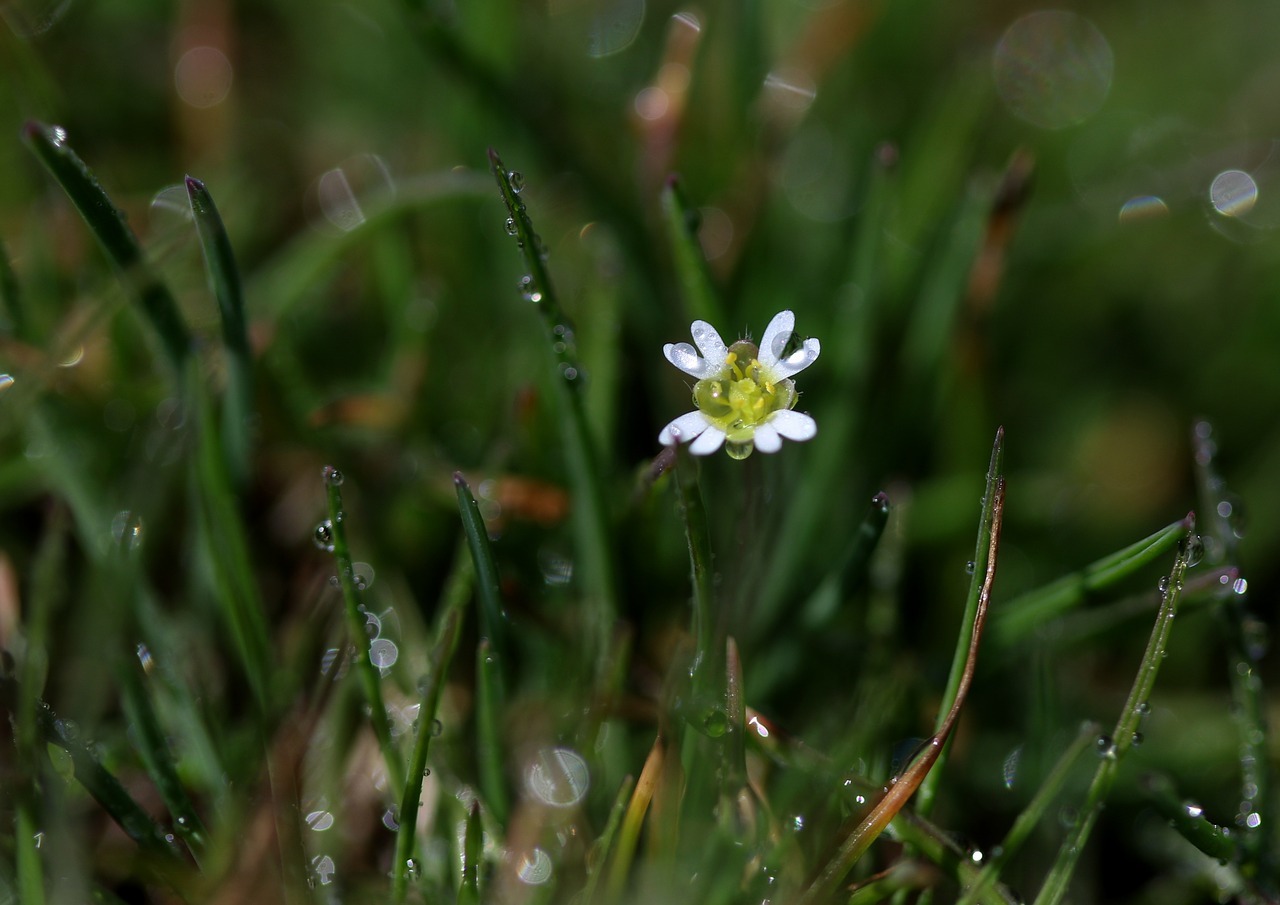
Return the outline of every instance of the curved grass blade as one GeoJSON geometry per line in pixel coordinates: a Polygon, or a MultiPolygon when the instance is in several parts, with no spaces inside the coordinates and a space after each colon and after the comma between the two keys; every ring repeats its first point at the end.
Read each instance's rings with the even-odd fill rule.
{"type": "Polygon", "coordinates": [[[890,502],[887,493],[879,492],[872,498],[866,515],[851,537],[834,571],[812,595],[801,609],[800,624],[811,630],[821,630],[835,613],[834,605],[849,599],[857,587],[866,577],[870,561],[888,522],[890,510],[890,502]]]}
{"type": "Polygon", "coordinates": [[[406,786],[405,768],[391,736],[391,728],[381,691],[381,675],[369,656],[371,641],[366,631],[366,621],[360,605],[346,535],[340,486],[344,480],[338,469],[326,465],[323,474],[327,493],[328,521],[319,531],[327,530],[331,548],[336,564],[353,655],[354,669],[357,673],[369,712],[370,723],[384,758],[392,796],[401,796],[406,786]]]}
{"type": "Polygon", "coordinates": [[[985,566],[968,634],[967,651],[954,692],[948,696],[951,701],[950,708],[941,717],[937,732],[925,742],[904,771],[892,779],[883,792],[840,845],[838,852],[822,869],[813,882],[797,900],[800,905],[815,905],[831,898],[851,868],[885,829],[935,767],[952,732],[972,682],[978,649],[995,575],[1004,504],[1004,478],[998,473],[1003,433],[999,432],[993,453],[988,496],[984,509],[983,526],[989,541],[983,557],[985,566]]]}
{"type": "Polygon", "coordinates": [[[976,905],[998,879],[1001,871],[1018,851],[1047,811],[1052,801],[1064,786],[1071,770],[1081,755],[1094,747],[1100,727],[1092,722],[1083,724],[1076,738],[1062,754],[1029,803],[1018,816],[1000,844],[991,851],[978,877],[959,899],[956,905],[976,905]]]}
{"type": "Polygon", "coordinates": [[[481,635],[489,639],[498,656],[505,659],[506,649],[505,616],[503,610],[498,573],[489,536],[476,502],[467,482],[460,472],[455,472],[453,477],[464,534],[474,566],[477,593],[479,600],[479,618],[481,635]]]}
{"type": "Polygon", "coordinates": [[[185,185],[201,244],[211,289],[218,304],[227,356],[229,388],[224,411],[223,440],[227,450],[228,467],[235,485],[242,487],[248,475],[251,440],[249,425],[253,409],[252,362],[248,339],[241,282],[230,241],[211,195],[201,181],[187,175],[185,185]]]}
{"type": "Polygon", "coordinates": [[[1101,558],[1077,572],[1066,575],[1042,587],[1024,594],[1007,603],[993,620],[992,630],[993,642],[999,647],[1012,647],[1047,621],[1058,618],[1087,601],[1091,596],[1121,583],[1174,548],[1180,538],[1186,535],[1188,527],[1186,519],[1180,519],[1132,545],[1101,558]]]}
{"type": "MultiPolygon", "coordinates": [[[[655,740],[637,781],[623,816],[617,844],[610,863],[606,883],[606,901],[618,901],[626,884],[638,842],[641,826],[662,773],[666,754],[666,743],[660,735],[655,740]]],[[[603,864],[598,869],[603,870],[603,864]]]]}
{"type": "MultiPolygon", "coordinates": [[[[939,735],[961,695],[961,688],[971,667],[969,663],[982,623],[978,610],[985,611],[985,598],[990,594],[1001,514],[997,498],[1002,496],[1004,483],[1002,473],[1004,446],[1004,434],[1002,426],[997,431],[989,465],[975,549],[973,573],[961,625],[973,627],[968,638],[963,630],[958,638],[948,682],[943,694],[935,734],[939,735]]],[[[940,768],[922,782],[916,804],[917,813],[928,816],[941,774],[940,768]]],[[[939,767],[945,762],[946,752],[940,752],[939,767]]]]}
{"type": "Polygon", "coordinates": [[[676,273],[682,288],[687,313],[694,318],[718,324],[725,322],[720,301],[709,272],[704,253],[697,237],[698,212],[690,207],[680,185],[679,178],[674,174],[669,176],[660,195],[667,236],[674,259],[676,273]]]}
{"type": "Polygon", "coordinates": [[[1236,863],[1240,853],[1239,837],[1206,819],[1203,808],[1179,796],[1171,780],[1164,775],[1154,775],[1146,778],[1145,786],[1160,813],[1180,835],[1206,855],[1223,863],[1236,863]]]}
{"type": "Polygon", "coordinates": [[[557,383],[561,390],[560,427],[568,462],[569,477],[574,493],[573,527],[578,557],[583,569],[585,594],[588,599],[588,629],[597,680],[603,680],[609,671],[607,659],[617,612],[616,585],[611,540],[613,536],[600,464],[586,419],[580,370],[570,342],[572,332],[558,302],[545,265],[543,247],[512,178],[517,175],[508,171],[495,150],[489,149],[490,166],[508,212],[507,228],[516,238],[528,271],[522,283],[526,297],[537,305],[559,376],[557,383]]]}
{"type": "Polygon", "coordinates": [[[419,807],[423,780],[428,771],[426,765],[432,739],[438,734],[437,715],[447,673],[457,648],[474,576],[471,561],[459,551],[446,586],[443,611],[431,656],[431,669],[419,708],[415,741],[408,773],[400,803],[393,873],[392,902],[403,902],[407,893],[413,859],[419,807]]]}
{"type": "Polygon", "coordinates": [[[23,126],[22,135],[25,144],[61,186],[113,264],[121,281],[159,337],[167,357],[179,377],[183,375],[185,363],[191,351],[190,336],[172,295],[147,264],[136,238],[127,226],[123,215],[110,199],[87,167],[69,146],[62,128],[32,121],[23,126]]]}
{"type": "Polygon", "coordinates": [[[1067,834],[1034,905],[1056,905],[1066,893],[1071,876],[1117,776],[1120,763],[1134,743],[1141,723],[1149,709],[1149,700],[1167,647],[1169,635],[1181,596],[1190,553],[1190,538],[1194,531],[1194,514],[1189,514],[1171,573],[1161,581],[1162,604],[1133,684],[1112,735],[1099,737],[1097,742],[1101,757],[1078,818],[1067,834]]]}

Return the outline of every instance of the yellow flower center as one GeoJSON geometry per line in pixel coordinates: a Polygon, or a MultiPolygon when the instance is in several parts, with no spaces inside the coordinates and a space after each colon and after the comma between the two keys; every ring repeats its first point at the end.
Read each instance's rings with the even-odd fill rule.
{"type": "Polygon", "coordinates": [[[747,341],[740,341],[731,345],[723,368],[718,375],[698,381],[693,390],[693,399],[696,406],[711,423],[726,434],[726,449],[730,456],[737,459],[746,458],[753,451],[753,439],[756,428],[775,412],[793,408],[797,400],[793,381],[786,379],[774,383],[766,379],[759,361],[757,346],[747,341]]]}

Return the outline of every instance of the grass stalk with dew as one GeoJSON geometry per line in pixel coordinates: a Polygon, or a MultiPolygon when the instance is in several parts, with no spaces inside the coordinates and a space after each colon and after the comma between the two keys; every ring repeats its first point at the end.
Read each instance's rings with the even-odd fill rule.
{"type": "Polygon", "coordinates": [[[1071,827],[1035,901],[1035,905],[1057,905],[1066,894],[1075,867],[1116,779],[1120,763],[1128,752],[1140,739],[1140,726],[1150,710],[1149,702],[1161,664],[1164,658],[1174,618],[1177,612],[1190,557],[1195,520],[1194,514],[1188,514],[1172,570],[1160,582],[1162,604],[1133,684],[1112,734],[1098,736],[1095,741],[1100,760],[1077,818],[1071,827]]]}
{"type": "Polygon", "coordinates": [[[595,449],[583,399],[583,377],[574,351],[572,329],[562,311],[545,263],[545,248],[522,202],[523,175],[506,169],[496,151],[489,149],[490,168],[508,213],[506,229],[515,239],[528,272],[520,279],[524,296],[537,307],[559,378],[555,384],[561,388],[559,424],[575,499],[572,522],[584,579],[583,585],[588,607],[586,618],[596,681],[602,682],[608,672],[607,656],[617,613],[617,588],[611,539],[613,534],[599,454],[595,449]]]}
{"type": "Polygon", "coordinates": [[[665,229],[684,298],[686,315],[718,325],[725,322],[721,304],[709,272],[703,251],[697,239],[698,211],[690,206],[678,178],[673,175],[668,178],[661,192],[661,199],[665,229]]]}
{"type": "Polygon", "coordinates": [[[344,605],[344,613],[352,654],[352,664],[358,676],[370,725],[377,740],[384,762],[392,797],[397,798],[402,795],[406,785],[406,772],[401,755],[392,738],[390,720],[383,700],[380,670],[371,658],[371,642],[367,630],[367,622],[361,604],[347,539],[341,487],[345,476],[336,468],[326,465],[323,476],[327,498],[328,518],[316,530],[317,542],[333,554],[344,605]]]}
{"type": "MultiPolygon", "coordinates": [[[[1280,897],[1280,853],[1275,852],[1275,827],[1274,774],[1268,766],[1271,761],[1266,701],[1258,664],[1266,650],[1266,624],[1247,609],[1248,581],[1238,577],[1231,585],[1233,592],[1217,610],[1227,647],[1228,671],[1240,743],[1240,806],[1235,818],[1242,858],[1248,872],[1259,877],[1262,893],[1273,898],[1280,897]]],[[[1208,526],[1202,548],[1206,555],[1212,553],[1211,564],[1224,563],[1239,567],[1239,541],[1243,532],[1240,500],[1232,495],[1214,463],[1216,448],[1213,426],[1209,421],[1197,421],[1192,436],[1198,493],[1208,526]]]]}

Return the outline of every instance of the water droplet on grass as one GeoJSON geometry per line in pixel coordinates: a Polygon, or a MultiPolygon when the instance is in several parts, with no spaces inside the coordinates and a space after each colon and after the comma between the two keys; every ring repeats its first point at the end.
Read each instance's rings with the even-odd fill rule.
{"type": "Polygon", "coordinates": [[[1192,801],[1187,800],[1182,805],[1187,816],[1193,819],[1198,819],[1203,817],[1204,811],[1200,805],[1192,801]]]}
{"type": "Polygon", "coordinates": [[[326,484],[330,486],[342,486],[344,479],[344,475],[340,470],[332,466],[325,466],[323,472],[323,478],[326,484]]]}
{"type": "Polygon", "coordinates": [[[508,217],[505,222],[505,229],[508,235],[514,237],[518,235],[518,224],[514,217],[508,217]]]}
{"type": "Polygon", "coordinates": [[[976,567],[976,561],[967,561],[965,568],[966,573],[970,575],[974,574],[976,567]]]}
{"type": "Polygon", "coordinates": [[[334,536],[333,525],[331,521],[326,519],[317,526],[313,533],[313,541],[316,547],[327,552],[334,552],[334,536]]]}
{"type": "Polygon", "coordinates": [[[1188,567],[1193,567],[1199,564],[1203,559],[1205,555],[1205,545],[1200,535],[1194,535],[1190,540],[1187,555],[1187,563],[1188,567]]]}
{"type": "Polygon", "coordinates": [[[513,193],[518,194],[522,192],[524,188],[524,176],[518,171],[510,171],[507,175],[510,186],[513,193]]]}
{"type": "Polygon", "coordinates": [[[1099,735],[1095,741],[1095,748],[1100,756],[1108,758],[1116,758],[1116,746],[1112,738],[1108,735],[1099,735]]]}
{"type": "Polygon", "coordinates": [[[443,732],[443,723],[438,719],[433,719],[430,726],[430,732],[432,737],[440,737],[443,732]]]}

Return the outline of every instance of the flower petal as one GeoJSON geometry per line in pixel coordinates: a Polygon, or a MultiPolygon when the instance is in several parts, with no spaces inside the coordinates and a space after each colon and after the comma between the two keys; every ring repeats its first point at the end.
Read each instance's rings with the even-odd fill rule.
{"type": "Polygon", "coordinates": [[[754,447],[762,453],[771,454],[780,450],[783,441],[776,428],[767,422],[756,427],[753,437],[754,447]]]}
{"type": "Polygon", "coordinates": [[[695,344],[706,360],[708,368],[713,371],[718,371],[723,367],[727,354],[727,347],[716,329],[710,324],[701,320],[695,320],[691,326],[691,333],[695,344]]]}
{"type": "Polygon", "coordinates": [[[791,310],[784,310],[775,315],[767,326],[759,344],[759,360],[766,368],[770,368],[778,363],[782,352],[794,331],[795,316],[791,310]]]}
{"type": "Polygon", "coordinates": [[[708,361],[699,357],[694,348],[687,343],[671,344],[664,344],[663,352],[668,361],[684,372],[700,379],[708,375],[711,371],[708,361]]]}
{"type": "Polygon", "coordinates": [[[689,450],[692,454],[702,456],[711,454],[718,450],[724,442],[726,436],[724,432],[715,426],[708,425],[704,432],[690,445],[689,450]]]}
{"type": "MultiPolygon", "coordinates": [[[[762,427],[771,427],[781,436],[794,441],[806,441],[811,439],[816,435],[817,429],[816,422],[809,415],[791,410],[783,410],[774,413],[762,427]]],[[[761,429],[757,428],[757,437],[761,429]]]]}
{"type": "Polygon", "coordinates": [[[709,428],[710,424],[701,411],[694,411],[685,414],[673,420],[660,432],[659,441],[664,446],[674,445],[681,442],[688,442],[697,437],[709,428]]]}
{"type": "Polygon", "coordinates": [[[790,377],[806,368],[816,360],[820,352],[820,342],[815,338],[810,338],[804,341],[801,347],[785,358],[780,357],[790,340],[794,330],[794,313],[787,310],[776,314],[766,329],[759,347],[759,359],[767,374],[776,382],[790,377]]]}

